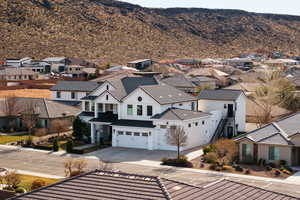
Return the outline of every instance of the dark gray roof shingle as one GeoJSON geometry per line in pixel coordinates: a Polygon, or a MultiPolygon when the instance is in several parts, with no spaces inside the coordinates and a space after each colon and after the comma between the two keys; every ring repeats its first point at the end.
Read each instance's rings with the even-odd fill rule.
{"type": "Polygon", "coordinates": [[[114,122],[113,121],[112,125],[118,126],[122,126],[137,127],[152,128],[156,127],[152,124],[154,123],[151,121],[134,120],[118,120],[114,122]]]}
{"type": "Polygon", "coordinates": [[[160,114],[158,114],[152,117],[152,119],[156,119],[171,120],[186,120],[193,119],[210,116],[210,114],[209,113],[201,112],[197,112],[189,110],[180,109],[176,108],[170,108],[160,114]]]}
{"type": "Polygon", "coordinates": [[[164,105],[165,104],[169,104],[183,102],[193,101],[197,101],[197,98],[173,87],[166,85],[153,85],[149,86],[141,86],[139,87],[154,99],[160,104],[164,105]]]}
{"type": "Polygon", "coordinates": [[[26,194],[22,194],[11,199],[25,200],[30,199],[52,199],[61,200],[65,199],[80,200],[96,200],[100,199],[107,200],[112,199],[127,200],[131,199],[166,200],[205,200],[210,199],[217,200],[226,199],[230,200],[237,199],[245,199],[249,200],[264,199],[283,199],[296,200],[298,198],[266,190],[256,187],[224,179],[201,187],[191,185],[176,181],[161,178],[154,176],[149,176],[130,174],[119,172],[100,171],[96,170],[88,173],[64,180],[55,184],[38,189],[26,194]]]}
{"type": "Polygon", "coordinates": [[[49,90],[54,91],[75,91],[90,92],[97,88],[100,84],[96,82],[88,81],[60,81],[49,90]]]}
{"type": "Polygon", "coordinates": [[[221,89],[219,90],[202,90],[199,95],[198,98],[198,99],[211,100],[220,100],[233,101],[237,99],[243,92],[242,90],[233,90],[225,89],[221,89]]]}

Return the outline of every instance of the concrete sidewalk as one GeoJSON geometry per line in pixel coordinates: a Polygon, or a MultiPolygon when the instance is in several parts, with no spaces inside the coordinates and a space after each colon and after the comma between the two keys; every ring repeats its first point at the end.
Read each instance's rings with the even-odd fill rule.
{"type": "Polygon", "coordinates": [[[10,171],[15,171],[17,174],[26,175],[34,176],[39,177],[53,179],[62,179],[67,178],[62,176],[51,175],[43,173],[34,172],[25,170],[20,170],[10,169],[6,169],[10,171]]]}

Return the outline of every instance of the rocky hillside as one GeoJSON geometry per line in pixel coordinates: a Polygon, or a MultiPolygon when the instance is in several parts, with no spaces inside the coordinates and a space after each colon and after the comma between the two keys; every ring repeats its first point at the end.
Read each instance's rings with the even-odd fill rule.
{"type": "Polygon", "coordinates": [[[146,58],[161,59],[159,58],[233,56],[243,52],[258,50],[275,51],[282,51],[289,54],[300,54],[300,17],[283,15],[258,14],[235,10],[187,9],[182,8],[166,9],[151,9],[111,0],[0,0],[0,58],[11,57],[32,56],[38,59],[48,56],[60,56],[81,57],[95,59],[101,59],[107,62],[121,63],[133,59],[146,58]]]}

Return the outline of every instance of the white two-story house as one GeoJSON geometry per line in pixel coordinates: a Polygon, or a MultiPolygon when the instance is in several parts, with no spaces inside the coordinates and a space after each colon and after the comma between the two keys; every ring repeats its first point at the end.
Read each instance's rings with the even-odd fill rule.
{"type": "Polygon", "coordinates": [[[246,96],[242,90],[236,90],[222,89],[220,90],[205,90],[201,91],[198,97],[198,110],[205,112],[220,111],[222,114],[222,119],[224,122],[222,136],[226,137],[231,138],[241,132],[246,132],[246,96]]]}
{"type": "Polygon", "coordinates": [[[159,84],[154,77],[126,77],[118,80],[107,80],[87,96],[82,99],[82,119],[91,123],[91,143],[102,143],[110,140],[113,147],[123,147],[147,149],[152,150],[156,149],[165,150],[176,150],[176,147],[168,145],[165,135],[170,127],[175,126],[179,126],[183,127],[188,137],[187,145],[180,150],[188,149],[209,143],[211,138],[214,133],[217,126],[221,119],[221,113],[216,111],[209,113],[197,111],[197,98],[165,84],[159,84]]]}
{"type": "Polygon", "coordinates": [[[86,81],[59,81],[58,83],[51,88],[50,88],[52,99],[53,100],[59,101],[66,104],[73,105],[77,105],[81,103],[81,99],[86,96],[97,88],[100,84],[96,82],[86,81]]]}

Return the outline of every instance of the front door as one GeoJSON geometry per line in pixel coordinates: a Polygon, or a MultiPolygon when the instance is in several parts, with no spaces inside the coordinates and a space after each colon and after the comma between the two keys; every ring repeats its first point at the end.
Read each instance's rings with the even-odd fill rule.
{"type": "Polygon", "coordinates": [[[230,140],[233,136],[233,127],[229,126],[228,128],[227,126],[227,136],[230,140]]]}
{"type": "Polygon", "coordinates": [[[228,117],[233,117],[233,104],[228,104],[228,117]]]}

